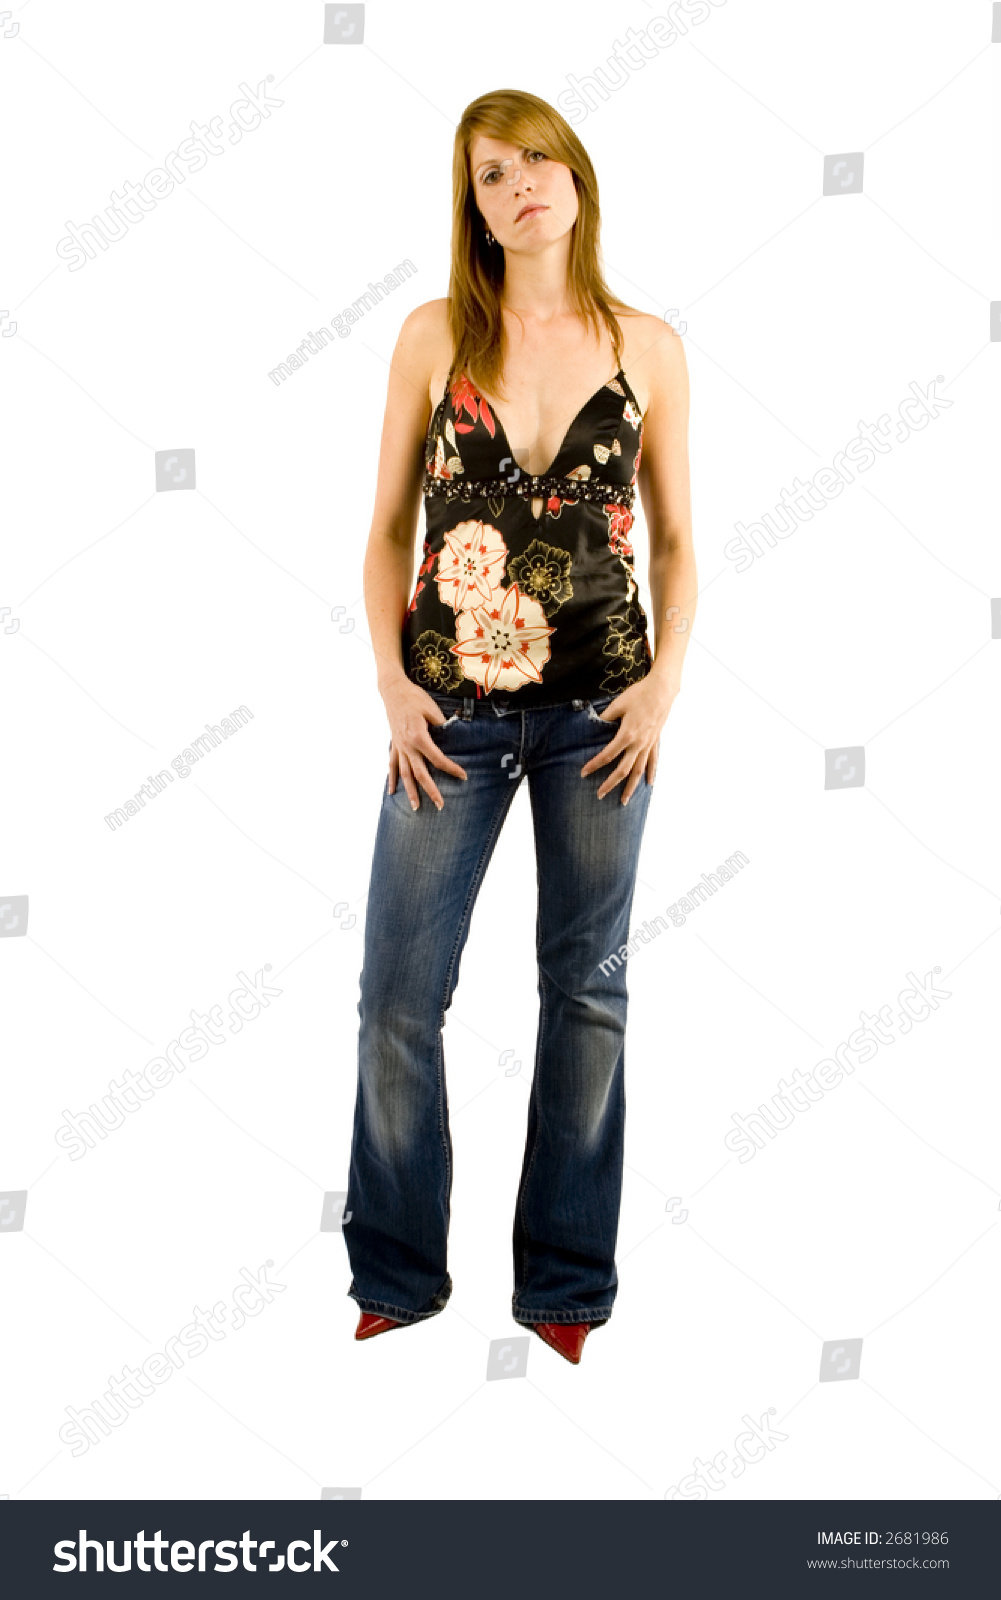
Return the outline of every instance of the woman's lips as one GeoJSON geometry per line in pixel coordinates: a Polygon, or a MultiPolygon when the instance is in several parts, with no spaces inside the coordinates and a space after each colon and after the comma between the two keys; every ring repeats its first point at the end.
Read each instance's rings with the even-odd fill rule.
{"type": "Polygon", "coordinates": [[[539,213],[548,208],[542,205],[534,205],[523,210],[516,219],[516,223],[531,216],[539,213]]]}

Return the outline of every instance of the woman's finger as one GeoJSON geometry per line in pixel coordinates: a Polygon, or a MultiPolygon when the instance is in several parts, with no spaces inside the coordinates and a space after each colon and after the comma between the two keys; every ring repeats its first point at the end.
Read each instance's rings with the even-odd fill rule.
{"type": "Polygon", "coordinates": [[[414,743],[419,749],[434,766],[464,780],[468,777],[463,767],[447,756],[434,741],[425,725],[423,732],[416,736],[414,743]]]}
{"type": "Polygon", "coordinates": [[[601,799],[627,777],[630,773],[636,758],[635,749],[626,751],[616,768],[607,776],[597,791],[597,797],[601,799]]]}
{"type": "Polygon", "coordinates": [[[419,805],[419,798],[409,762],[405,752],[401,750],[399,754],[399,765],[404,787],[413,809],[417,809],[419,805]]]}
{"type": "Polygon", "coordinates": [[[422,756],[416,746],[412,746],[408,753],[408,759],[416,781],[428,795],[440,812],[444,803],[440,794],[424,763],[422,756]]]}
{"type": "Polygon", "coordinates": [[[626,804],[638,787],[644,775],[646,762],[641,760],[631,769],[622,797],[622,804],[626,804]]]}
{"type": "Polygon", "coordinates": [[[620,727],[606,745],[581,768],[581,776],[585,777],[598,770],[619,755],[623,748],[623,733],[620,727]]]}

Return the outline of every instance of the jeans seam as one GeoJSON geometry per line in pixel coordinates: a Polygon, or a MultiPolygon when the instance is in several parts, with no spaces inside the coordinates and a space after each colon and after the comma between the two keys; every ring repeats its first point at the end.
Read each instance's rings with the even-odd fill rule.
{"type": "Polygon", "coordinates": [[[450,1194],[452,1167],[445,1124],[444,1097],[444,1055],[441,1031],[445,1023],[446,999],[450,989],[456,958],[481,883],[486,862],[495,842],[520,779],[509,793],[503,797],[496,813],[472,878],[450,958],[446,970],[440,1004],[437,1044],[437,1091],[439,1130],[445,1155],[448,1184],[446,1193],[450,1194]]]}
{"type": "MultiPolygon", "coordinates": [[[[541,920],[542,900],[540,882],[538,903],[539,909],[537,932],[537,964],[539,971],[540,1014],[537,1036],[536,1058],[531,1095],[532,1100],[536,1099],[539,1072],[542,1064],[547,1015],[546,998],[546,986],[541,961],[541,951],[543,942],[541,920]]],[[[522,1226],[521,1265],[522,1289],[527,1281],[527,1256],[528,1230],[525,1212],[525,1203],[538,1147],[538,1116],[536,1116],[534,1137],[518,1201],[518,1210],[522,1226]]]]}
{"type": "Polygon", "coordinates": [[[607,1322],[611,1317],[613,1306],[609,1305],[604,1307],[590,1308],[592,1314],[585,1316],[582,1312],[552,1311],[546,1309],[529,1311],[525,1316],[518,1316],[517,1311],[525,1308],[512,1307],[512,1318],[520,1325],[531,1326],[539,1322],[563,1323],[563,1325],[602,1322],[607,1322]]]}
{"type": "MultiPolygon", "coordinates": [[[[425,1312],[414,1312],[389,1302],[385,1302],[366,1296],[355,1296],[349,1291],[350,1297],[355,1299],[361,1310],[374,1314],[390,1316],[394,1320],[409,1323],[427,1319],[442,1312],[444,1305],[425,1312]]],[[[449,1281],[447,1273],[441,1288],[449,1281]]],[[[435,1298],[442,1293],[440,1288],[432,1298],[435,1298]]]]}

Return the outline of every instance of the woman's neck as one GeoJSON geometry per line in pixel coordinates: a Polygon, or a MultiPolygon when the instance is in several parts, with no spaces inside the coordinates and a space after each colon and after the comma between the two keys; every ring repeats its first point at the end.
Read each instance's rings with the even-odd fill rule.
{"type": "Polygon", "coordinates": [[[569,246],[567,238],[562,238],[543,251],[526,254],[508,251],[505,260],[505,276],[500,295],[501,308],[526,321],[532,321],[542,328],[573,313],[568,300],[566,280],[569,246]]]}

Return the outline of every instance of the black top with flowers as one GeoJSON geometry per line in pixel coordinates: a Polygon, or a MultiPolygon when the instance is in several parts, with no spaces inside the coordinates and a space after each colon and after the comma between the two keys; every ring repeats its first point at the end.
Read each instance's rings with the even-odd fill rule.
{"type": "Polygon", "coordinates": [[[403,659],[407,674],[427,691],[451,695],[510,695],[516,705],[529,706],[616,694],[646,675],[652,664],[645,613],[639,601],[629,536],[642,443],[642,417],[622,369],[580,409],[547,473],[534,477],[518,469],[500,421],[466,375],[450,376],[427,433],[423,484],[427,534],[415,590],[403,624],[403,659]],[[545,501],[541,517],[532,515],[532,498],[545,501]]]}

